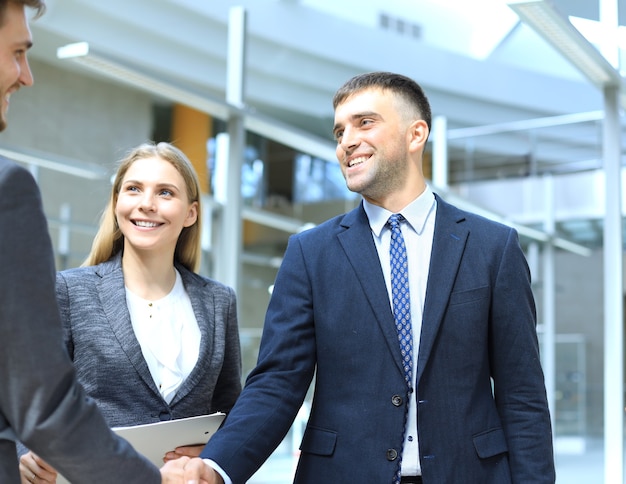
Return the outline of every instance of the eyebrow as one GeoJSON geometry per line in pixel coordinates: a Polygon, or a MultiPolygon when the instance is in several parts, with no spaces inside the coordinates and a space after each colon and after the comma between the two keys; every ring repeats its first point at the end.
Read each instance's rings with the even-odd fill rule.
{"type": "Polygon", "coordinates": [[[14,42],[14,48],[25,48],[25,50],[30,50],[33,46],[33,41],[30,39],[25,39],[18,41],[14,42]]]}
{"type": "MultiPolygon", "coordinates": [[[[173,189],[177,191],[181,191],[177,185],[170,183],[165,182],[163,183],[158,183],[155,185],[159,188],[169,188],[173,189]]],[[[128,179],[123,182],[122,185],[123,186],[130,184],[137,185],[145,185],[145,182],[138,180],[128,179]]]]}
{"type": "MultiPolygon", "coordinates": [[[[350,116],[348,120],[352,121],[360,119],[367,117],[375,117],[379,118],[381,117],[379,113],[372,111],[363,111],[365,112],[356,113],[350,116]]],[[[333,126],[333,133],[342,126],[341,124],[337,123],[333,126]]]]}

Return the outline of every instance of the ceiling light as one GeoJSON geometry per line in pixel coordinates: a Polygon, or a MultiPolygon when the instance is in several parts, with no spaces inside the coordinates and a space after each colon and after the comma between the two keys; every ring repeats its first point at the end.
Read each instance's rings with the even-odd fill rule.
{"type": "Polygon", "coordinates": [[[559,13],[548,0],[507,0],[509,7],[515,11],[523,22],[528,25],[540,35],[552,46],[574,65],[585,76],[595,85],[602,88],[609,86],[620,86],[622,81],[620,74],[608,61],[573,25],[568,18],[559,13]]]}

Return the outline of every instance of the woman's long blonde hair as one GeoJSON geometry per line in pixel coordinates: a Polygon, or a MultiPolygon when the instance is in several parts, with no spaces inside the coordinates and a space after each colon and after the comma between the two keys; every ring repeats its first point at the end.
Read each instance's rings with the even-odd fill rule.
{"type": "Polygon", "coordinates": [[[197,220],[193,225],[183,228],[175,249],[174,260],[193,272],[197,271],[200,265],[201,251],[200,247],[201,231],[201,212],[200,189],[197,175],[191,163],[184,153],[170,143],[162,142],[158,143],[144,143],[133,149],[120,162],[113,184],[110,199],[101,217],[99,229],[94,239],[90,253],[81,266],[89,266],[96,265],[108,260],[123,250],[124,237],[119,228],[115,214],[116,205],[122,182],[125,175],[130,166],[137,160],[154,157],[160,158],[170,163],[181,175],[185,183],[187,195],[189,203],[197,202],[197,220]]]}

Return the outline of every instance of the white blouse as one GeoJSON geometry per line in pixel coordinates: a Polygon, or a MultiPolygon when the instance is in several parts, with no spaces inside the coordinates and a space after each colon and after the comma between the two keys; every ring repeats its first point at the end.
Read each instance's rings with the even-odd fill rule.
{"type": "Polygon", "coordinates": [[[142,353],[157,387],[166,402],[170,403],[179,387],[195,366],[198,360],[201,334],[189,297],[184,287],[180,273],[176,270],[176,281],[172,290],[167,296],[155,301],[146,300],[139,297],[126,288],[126,298],[133,329],[141,347],[142,353]]]}

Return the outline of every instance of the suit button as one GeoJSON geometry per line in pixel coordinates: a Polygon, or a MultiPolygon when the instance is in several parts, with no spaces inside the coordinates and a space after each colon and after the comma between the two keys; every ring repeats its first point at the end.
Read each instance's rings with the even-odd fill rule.
{"type": "Polygon", "coordinates": [[[163,411],[159,414],[159,417],[160,421],[168,421],[172,419],[171,414],[167,412],[163,411]]]}
{"type": "Polygon", "coordinates": [[[398,452],[394,449],[388,449],[386,453],[387,458],[389,461],[393,461],[397,459],[398,455],[398,452]]]}
{"type": "Polygon", "coordinates": [[[403,400],[401,396],[397,395],[393,395],[391,400],[393,405],[397,407],[399,407],[403,404],[403,400]]]}

